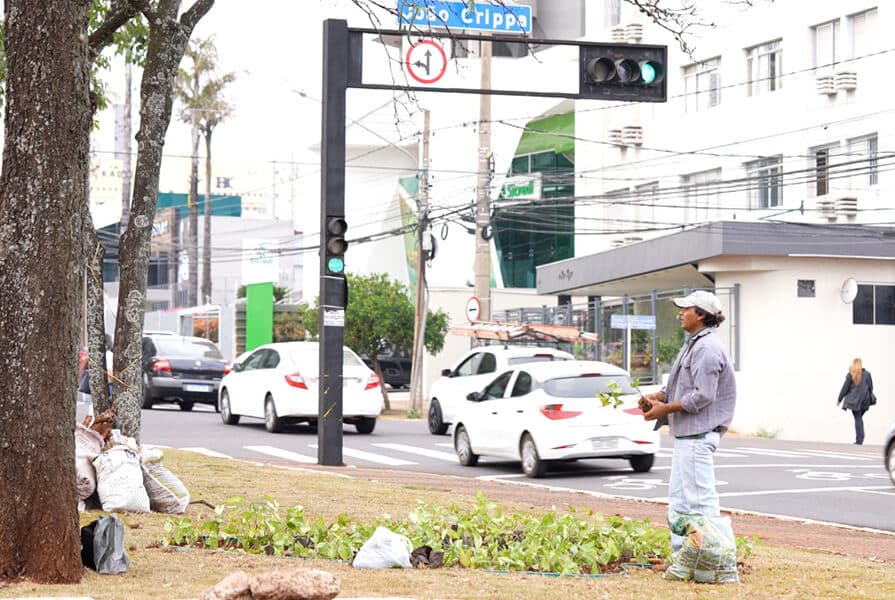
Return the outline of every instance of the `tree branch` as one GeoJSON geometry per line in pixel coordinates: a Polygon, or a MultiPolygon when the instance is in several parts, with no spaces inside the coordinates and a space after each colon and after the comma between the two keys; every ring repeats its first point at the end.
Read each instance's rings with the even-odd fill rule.
{"type": "Polygon", "coordinates": [[[214,4],[214,0],[196,0],[192,7],[182,15],[180,19],[181,25],[191,32],[199,21],[204,17],[214,4]]]}
{"type": "Polygon", "coordinates": [[[153,20],[156,16],[156,12],[153,8],[149,0],[129,0],[129,4],[137,10],[142,13],[145,18],[149,21],[153,20]]]}
{"type": "Polygon", "coordinates": [[[139,11],[132,1],[126,0],[117,0],[112,3],[104,20],[94,32],[89,35],[88,42],[89,50],[92,58],[98,56],[113,40],[114,33],[136,15],[139,11]]]}

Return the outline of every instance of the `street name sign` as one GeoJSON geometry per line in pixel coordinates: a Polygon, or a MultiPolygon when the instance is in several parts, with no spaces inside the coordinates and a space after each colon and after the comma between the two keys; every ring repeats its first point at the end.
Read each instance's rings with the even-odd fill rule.
{"type": "Polygon", "coordinates": [[[530,35],[532,31],[532,11],[530,6],[500,3],[494,4],[478,1],[472,9],[465,1],[416,0],[397,0],[397,19],[400,27],[411,26],[430,29],[435,28],[525,34],[530,35]]]}
{"type": "Polygon", "coordinates": [[[654,330],[656,327],[656,319],[655,315],[633,315],[613,314],[610,318],[610,327],[614,329],[631,329],[654,330]]]}

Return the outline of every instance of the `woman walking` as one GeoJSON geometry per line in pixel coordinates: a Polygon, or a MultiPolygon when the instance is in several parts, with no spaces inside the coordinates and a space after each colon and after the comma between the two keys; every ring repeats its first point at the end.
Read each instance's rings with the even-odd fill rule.
{"type": "Polygon", "coordinates": [[[837,405],[841,402],[843,410],[851,410],[853,414],[855,427],[855,444],[863,444],[864,436],[863,416],[870,406],[876,403],[876,399],[873,393],[873,384],[870,372],[863,368],[861,358],[854,358],[837,400],[837,405]]]}

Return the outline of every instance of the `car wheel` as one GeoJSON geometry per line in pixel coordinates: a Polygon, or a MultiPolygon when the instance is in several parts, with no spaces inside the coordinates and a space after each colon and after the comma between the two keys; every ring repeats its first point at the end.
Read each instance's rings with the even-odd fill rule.
{"type": "Polygon", "coordinates": [[[546,462],[540,459],[536,446],[530,434],[527,433],[523,435],[520,446],[520,450],[522,463],[522,468],[525,475],[531,478],[538,478],[543,476],[546,470],[546,462]]]}
{"type": "Polygon", "coordinates": [[[180,410],[183,411],[187,412],[192,411],[194,405],[194,401],[181,401],[179,405],[180,406],[180,410]]]}
{"type": "Polygon", "coordinates": [[[153,401],[149,394],[149,386],[148,379],[144,374],[143,381],[143,396],[142,409],[152,409],[153,401]]]}
{"type": "Polygon", "coordinates": [[[443,435],[447,432],[448,426],[443,421],[443,416],[440,404],[437,399],[433,398],[430,403],[428,414],[428,427],[431,434],[436,435],[443,435]]]}
{"type": "Polygon", "coordinates": [[[887,469],[889,473],[890,478],[893,484],[895,484],[895,439],[889,445],[886,452],[886,463],[887,469]]]}
{"type": "Polygon", "coordinates": [[[464,466],[474,466],[478,463],[479,456],[472,451],[471,445],[465,427],[459,426],[456,432],[455,439],[455,448],[460,464],[464,466]]]}
{"type": "Polygon", "coordinates": [[[376,418],[372,417],[362,417],[355,425],[356,429],[358,433],[363,434],[370,434],[374,431],[376,424],[376,418]]]}
{"type": "Polygon", "coordinates": [[[281,432],[283,427],[283,421],[278,417],[272,396],[268,394],[265,401],[265,427],[268,432],[275,433],[281,432]]]}
{"type": "Polygon", "coordinates": [[[234,425],[239,422],[240,416],[232,414],[228,390],[223,390],[221,393],[219,410],[223,423],[229,425],[234,425]]]}
{"type": "Polygon", "coordinates": [[[650,471],[654,463],[655,455],[651,454],[639,455],[630,457],[629,460],[631,466],[635,473],[645,473],[650,471]]]}

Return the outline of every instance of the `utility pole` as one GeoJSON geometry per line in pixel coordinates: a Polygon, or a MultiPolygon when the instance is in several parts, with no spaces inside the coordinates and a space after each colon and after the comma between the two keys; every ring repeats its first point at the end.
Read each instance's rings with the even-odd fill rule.
{"type": "MultiPolygon", "coordinates": [[[[490,216],[491,150],[491,95],[484,92],[480,98],[477,196],[475,218],[476,229],[475,234],[475,293],[479,300],[481,308],[480,320],[487,321],[491,319],[490,262],[490,241],[491,235],[490,216]]],[[[492,47],[491,41],[480,40],[481,77],[480,90],[491,90],[491,69],[492,47]]]]}
{"type": "Polygon", "coordinates": [[[428,228],[428,201],[430,112],[425,109],[422,136],[422,156],[419,170],[418,207],[418,265],[416,287],[416,297],[413,350],[412,357],[410,396],[411,402],[411,410],[419,413],[423,405],[423,370],[422,365],[424,354],[424,341],[427,311],[427,303],[425,277],[427,243],[423,242],[428,228]]]}

